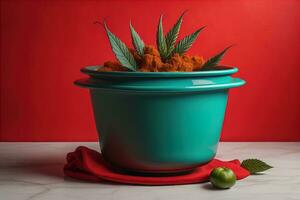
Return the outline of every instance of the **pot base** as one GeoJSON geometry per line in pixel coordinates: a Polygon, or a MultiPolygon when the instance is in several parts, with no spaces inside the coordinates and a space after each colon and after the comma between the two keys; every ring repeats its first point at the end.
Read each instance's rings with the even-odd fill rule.
{"type": "Polygon", "coordinates": [[[151,177],[170,176],[176,176],[188,174],[193,172],[197,166],[190,168],[181,169],[175,170],[155,171],[147,170],[141,170],[129,169],[118,167],[114,165],[110,165],[111,168],[115,171],[122,174],[132,175],[136,176],[151,177]]]}
{"type": "Polygon", "coordinates": [[[118,173],[123,174],[131,175],[136,176],[150,177],[177,176],[183,175],[191,173],[198,167],[206,164],[210,162],[211,161],[198,165],[197,165],[190,167],[177,169],[165,170],[148,170],[134,169],[130,169],[118,166],[119,165],[114,164],[103,157],[106,163],[109,167],[110,168],[118,173]]]}

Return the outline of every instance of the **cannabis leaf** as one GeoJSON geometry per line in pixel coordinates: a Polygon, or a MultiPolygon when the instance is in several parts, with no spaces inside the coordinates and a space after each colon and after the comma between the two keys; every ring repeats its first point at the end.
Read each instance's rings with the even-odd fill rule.
{"type": "Polygon", "coordinates": [[[166,37],[165,37],[168,50],[169,54],[174,50],[174,46],[176,41],[178,37],[182,22],[184,14],[187,13],[185,12],[187,11],[183,12],[177,21],[166,35],[166,37]]]}
{"type": "Polygon", "coordinates": [[[192,45],[193,43],[197,38],[199,34],[206,26],[205,26],[201,28],[179,41],[175,47],[174,51],[171,53],[173,54],[177,53],[181,55],[182,54],[186,52],[192,45]]]}
{"type": "Polygon", "coordinates": [[[247,160],[243,160],[241,166],[242,167],[249,171],[251,175],[256,173],[265,171],[269,169],[273,168],[273,167],[260,160],[256,159],[245,159],[247,160]]]}
{"type": "Polygon", "coordinates": [[[223,51],[211,58],[206,61],[201,70],[207,70],[212,69],[218,65],[218,64],[224,56],[224,55],[228,49],[232,47],[233,46],[235,45],[230,45],[232,46],[229,46],[223,50],[223,51]]]}
{"type": "Polygon", "coordinates": [[[166,42],[163,31],[162,19],[162,15],[161,14],[159,21],[157,32],[157,38],[156,43],[157,41],[157,47],[159,51],[160,55],[163,60],[167,59],[168,55],[168,50],[166,42]]]}
{"type": "Polygon", "coordinates": [[[135,71],[137,70],[137,66],[136,61],[135,61],[133,56],[125,44],[110,31],[107,26],[105,22],[104,21],[104,26],[108,37],[112,48],[112,50],[120,63],[125,67],[133,71],[135,71]]]}
{"type": "Polygon", "coordinates": [[[135,49],[140,56],[143,56],[144,54],[144,46],[145,46],[143,41],[133,27],[130,21],[130,28],[132,40],[133,45],[135,49]]]}

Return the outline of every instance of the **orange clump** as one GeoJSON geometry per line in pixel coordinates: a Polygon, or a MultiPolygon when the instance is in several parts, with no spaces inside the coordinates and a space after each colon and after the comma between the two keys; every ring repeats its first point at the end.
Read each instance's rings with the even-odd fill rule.
{"type": "Polygon", "coordinates": [[[114,71],[128,71],[128,69],[122,66],[119,62],[115,61],[108,61],[104,63],[103,67],[99,68],[99,71],[105,72],[114,71]]]}
{"type": "Polygon", "coordinates": [[[167,62],[168,64],[169,62],[172,66],[177,68],[176,71],[184,71],[189,72],[199,70],[201,69],[204,63],[204,61],[203,57],[197,56],[184,55],[174,54],[167,62]]]}
{"type": "MultiPolygon", "coordinates": [[[[142,56],[138,55],[134,49],[129,49],[133,56],[139,67],[138,71],[147,72],[172,72],[176,71],[189,72],[200,70],[203,66],[205,62],[203,57],[199,56],[181,55],[175,54],[170,58],[164,62],[162,60],[160,56],[159,52],[155,47],[151,46],[144,46],[144,55],[142,56]]],[[[122,67],[120,63],[115,61],[106,61],[103,67],[98,70],[103,71],[129,71],[124,67],[122,67]]]]}
{"type": "Polygon", "coordinates": [[[167,62],[168,63],[175,67],[176,68],[175,71],[189,71],[189,72],[193,71],[193,64],[190,60],[189,57],[181,56],[177,53],[173,55],[167,62]]]}
{"type": "Polygon", "coordinates": [[[138,66],[140,66],[140,65],[143,61],[142,62],[143,59],[134,49],[130,48],[129,50],[132,54],[138,66]]]}
{"type": "Polygon", "coordinates": [[[160,57],[160,53],[159,52],[155,47],[150,45],[146,45],[144,48],[144,54],[149,54],[155,56],[160,57]]]}
{"type": "Polygon", "coordinates": [[[144,55],[141,63],[140,64],[140,69],[138,70],[145,72],[157,72],[161,70],[158,70],[162,67],[163,63],[161,59],[160,55],[158,51],[155,47],[151,46],[145,46],[144,51],[144,55]]]}

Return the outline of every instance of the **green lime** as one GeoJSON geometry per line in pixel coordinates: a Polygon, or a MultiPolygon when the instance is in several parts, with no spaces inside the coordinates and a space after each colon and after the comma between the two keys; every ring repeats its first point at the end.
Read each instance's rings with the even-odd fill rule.
{"type": "Polygon", "coordinates": [[[214,186],[218,188],[225,189],[232,187],[235,184],[236,180],[236,176],[234,172],[230,169],[223,167],[218,167],[214,169],[213,169],[211,173],[210,174],[210,181],[212,184],[214,186]]]}

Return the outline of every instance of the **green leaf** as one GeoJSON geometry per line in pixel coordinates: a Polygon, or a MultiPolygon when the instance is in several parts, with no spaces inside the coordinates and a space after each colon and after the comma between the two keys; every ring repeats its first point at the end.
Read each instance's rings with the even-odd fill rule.
{"type": "Polygon", "coordinates": [[[143,56],[144,54],[144,46],[145,46],[143,41],[133,27],[130,21],[130,26],[132,41],[134,47],[137,52],[140,56],[143,56]]]}
{"type": "Polygon", "coordinates": [[[185,12],[187,11],[183,12],[177,21],[166,35],[166,41],[167,47],[169,52],[172,52],[174,48],[174,46],[178,37],[182,22],[184,14],[187,13],[185,12]]]}
{"type": "Polygon", "coordinates": [[[221,60],[224,56],[227,50],[233,46],[235,45],[230,45],[232,46],[229,46],[223,50],[223,51],[211,58],[206,61],[201,70],[207,70],[212,69],[218,65],[221,60]]]}
{"type": "Polygon", "coordinates": [[[171,53],[173,54],[177,53],[181,55],[191,48],[192,45],[197,38],[199,34],[205,27],[205,26],[201,28],[179,41],[175,47],[174,51],[171,53]]]}
{"type": "Polygon", "coordinates": [[[157,47],[159,51],[161,57],[164,61],[168,56],[168,51],[166,42],[163,31],[162,19],[162,15],[161,14],[159,21],[157,32],[157,37],[156,41],[157,43],[157,47]]]}
{"type": "Polygon", "coordinates": [[[242,167],[249,171],[251,175],[256,173],[265,171],[269,169],[273,168],[273,167],[260,160],[256,159],[245,159],[247,160],[243,160],[241,166],[242,167]]]}
{"type": "Polygon", "coordinates": [[[133,56],[125,44],[110,31],[107,26],[105,22],[104,21],[104,26],[108,37],[111,45],[112,50],[114,53],[119,62],[125,67],[133,71],[135,71],[137,70],[137,66],[136,61],[135,61],[133,56]]]}

